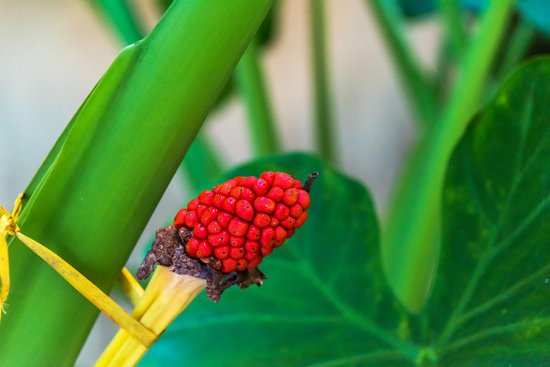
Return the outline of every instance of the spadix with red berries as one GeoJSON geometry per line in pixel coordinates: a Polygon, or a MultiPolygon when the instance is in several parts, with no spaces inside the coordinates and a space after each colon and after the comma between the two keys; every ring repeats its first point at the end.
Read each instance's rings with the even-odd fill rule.
{"type": "Polygon", "coordinates": [[[188,256],[199,259],[213,268],[226,273],[256,268],[264,258],[293,235],[295,230],[303,225],[308,216],[307,211],[310,204],[309,188],[316,174],[311,174],[303,188],[300,181],[283,172],[263,172],[259,178],[252,176],[242,176],[236,177],[201,193],[176,214],[173,225],[178,229],[185,227],[192,233],[192,237],[185,245],[185,251],[188,256]]]}

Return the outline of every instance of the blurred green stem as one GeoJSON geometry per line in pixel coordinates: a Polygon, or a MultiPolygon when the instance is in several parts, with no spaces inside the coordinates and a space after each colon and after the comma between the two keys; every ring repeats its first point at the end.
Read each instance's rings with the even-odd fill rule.
{"type": "Polygon", "coordinates": [[[531,44],[536,33],[536,28],[529,22],[521,18],[513,31],[510,39],[507,43],[504,56],[498,68],[496,75],[496,80],[497,82],[503,79],[506,74],[525,56],[531,44]]]}
{"type": "Polygon", "coordinates": [[[335,140],[328,73],[325,20],[325,0],[310,0],[311,31],[313,56],[314,100],[317,145],[323,157],[329,161],[333,162],[336,158],[333,144],[335,140]]]}
{"type": "Polygon", "coordinates": [[[144,33],[142,26],[135,15],[134,11],[129,5],[127,0],[92,0],[92,4],[96,6],[105,16],[119,36],[126,45],[133,43],[143,38],[144,33]]]}
{"type": "Polygon", "coordinates": [[[438,0],[438,5],[443,18],[443,23],[446,28],[446,33],[452,47],[453,54],[458,61],[460,61],[460,57],[466,48],[468,35],[464,26],[464,21],[459,0],[438,0]]]}
{"type": "Polygon", "coordinates": [[[453,148],[459,140],[478,105],[485,86],[486,78],[514,3],[513,0],[493,0],[484,14],[477,33],[471,43],[460,68],[457,82],[451,94],[448,106],[444,111],[440,121],[423,137],[419,149],[408,163],[405,173],[392,204],[388,223],[385,233],[382,250],[385,267],[391,285],[397,297],[410,311],[417,312],[422,309],[430,292],[439,254],[439,242],[436,237],[439,230],[440,202],[445,169],[453,148]]]}
{"type": "Polygon", "coordinates": [[[279,151],[280,147],[280,143],[266,88],[260,61],[260,56],[258,48],[257,39],[252,40],[236,68],[236,80],[238,84],[238,88],[244,102],[248,117],[249,128],[251,144],[256,155],[266,155],[273,154],[279,151]]]}
{"type": "Polygon", "coordinates": [[[434,96],[429,81],[414,55],[406,38],[406,33],[404,21],[395,0],[366,0],[373,12],[393,59],[406,92],[416,114],[417,119],[421,122],[423,126],[431,126],[435,119],[437,110],[434,96]]]}

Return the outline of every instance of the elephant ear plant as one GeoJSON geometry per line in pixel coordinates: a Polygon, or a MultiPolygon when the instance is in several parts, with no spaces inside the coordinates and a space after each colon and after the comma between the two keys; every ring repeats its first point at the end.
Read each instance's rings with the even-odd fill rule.
{"type": "MultiPolygon", "coordinates": [[[[365,185],[340,171],[334,141],[322,0],[310,0],[316,133],[320,157],[307,153],[277,154],[281,146],[261,74],[258,31],[274,1],[175,0],[154,29],[142,41],[138,22],[125,1],[95,2],[127,43],[137,41],[123,50],[74,116],[24,193],[19,219],[2,209],[1,236],[24,232],[63,258],[106,293],[113,287],[138,237],[182,159],[197,188],[212,188],[181,200],[181,209],[167,227],[160,229],[137,274],[140,279],[154,273],[145,293],[123,269],[123,284],[135,305],[130,320],[154,334],[152,349],[126,328],[118,333],[98,361],[98,366],[134,365],[155,366],[187,364],[201,366],[504,366],[545,365],[550,359],[550,122],[550,56],[539,57],[522,62],[534,37],[544,37],[548,22],[536,14],[540,1],[490,1],[473,12],[452,1],[365,1],[380,27],[417,121],[420,136],[399,180],[386,220],[379,220],[365,185]],[[254,154],[261,157],[217,175],[222,168],[206,135],[194,139],[205,117],[218,100],[236,64],[233,89],[246,106],[254,154]],[[442,54],[433,76],[421,68],[404,33],[406,17],[438,10],[443,22],[442,54]],[[235,285],[263,284],[241,292],[235,285]]],[[[99,311],[15,239],[10,239],[11,290],[0,326],[0,366],[73,365],[99,311]]],[[[1,264],[6,264],[7,245],[0,248],[1,264]]]]}

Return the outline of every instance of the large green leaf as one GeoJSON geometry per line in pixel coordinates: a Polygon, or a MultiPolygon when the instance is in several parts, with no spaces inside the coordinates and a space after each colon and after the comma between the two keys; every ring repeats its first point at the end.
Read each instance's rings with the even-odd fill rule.
{"type": "MultiPolygon", "coordinates": [[[[58,253],[104,290],[109,291],[184,155],[247,44],[261,23],[271,4],[270,0],[249,2],[245,0],[228,2],[221,0],[177,0],[150,35],[122,52],[85,101],[33,180],[27,192],[27,201],[18,223],[24,232],[58,253]]],[[[12,241],[10,251],[13,277],[8,312],[0,325],[0,366],[54,365],[59,366],[72,365],[98,314],[97,310],[54,272],[20,243],[12,241]]]]}
{"type": "Polygon", "coordinates": [[[444,244],[440,267],[440,274],[429,310],[440,348],[445,355],[442,364],[449,366],[465,365],[467,361],[475,360],[482,366],[550,362],[550,307],[550,178],[550,58],[535,60],[516,71],[493,102],[472,124],[454,153],[447,175],[444,198],[444,244]]]}
{"type": "Polygon", "coordinates": [[[263,287],[244,290],[230,289],[218,305],[203,298],[199,299],[168,329],[143,362],[143,366],[156,366],[183,361],[198,366],[312,366],[477,366],[542,365],[550,360],[550,311],[548,304],[550,291],[550,142],[550,58],[536,60],[515,71],[492,102],[473,122],[453,154],[448,167],[444,192],[443,238],[442,256],[434,290],[427,306],[419,316],[409,316],[390,295],[380,267],[377,226],[369,196],[360,185],[310,156],[292,155],[254,163],[238,169],[230,174],[257,174],[266,169],[283,169],[303,178],[313,169],[322,173],[313,190],[310,220],[288,243],[268,258],[262,266],[269,276],[263,287]]]}

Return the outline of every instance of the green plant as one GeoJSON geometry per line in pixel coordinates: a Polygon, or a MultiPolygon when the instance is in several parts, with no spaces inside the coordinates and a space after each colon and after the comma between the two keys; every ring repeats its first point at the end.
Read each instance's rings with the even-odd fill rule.
{"type": "MultiPolygon", "coordinates": [[[[310,218],[291,240],[261,265],[269,277],[264,286],[245,291],[229,290],[219,305],[199,298],[165,333],[141,362],[147,366],[185,362],[201,365],[437,366],[541,365],[550,360],[550,317],[547,305],[550,283],[550,163],[550,58],[543,56],[515,67],[530,51],[524,44],[545,31],[550,20],[536,15],[541,1],[514,2],[510,0],[489,2],[471,28],[458,1],[437,1],[445,27],[440,63],[432,75],[422,69],[405,36],[405,19],[397,1],[367,0],[392,53],[395,65],[416,115],[421,137],[396,189],[387,224],[380,229],[370,196],[362,184],[338,172],[336,152],[329,133],[332,127],[324,33],[322,0],[311,0],[312,27],[315,31],[314,48],[319,158],[306,154],[266,156],[224,174],[225,179],[238,175],[256,175],[265,170],[290,172],[294,177],[304,177],[314,169],[321,173],[311,196],[310,218]],[[206,352],[204,345],[216,344],[216,353],[206,352]]],[[[122,52],[74,117],[29,186],[19,224],[23,231],[53,249],[105,290],[110,290],[139,234],[205,118],[217,100],[235,65],[274,1],[175,1],[151,34],[122,52]]],[[[13,281],[9,312],[0,325],[0,365],[31,365],[37,361],[55,361],[56,365],[72,365],[98,312],[16,241],[10,245],[13,281]]],[[[250,44],[236,70],[236,90],[246,101],[256,156],[276,153],[281,143],[269,137],[277,133],[258,63],[258,39],[250,44]]],[[[199,188],[222,168],[203,135],[188,164],[199,188]]],[[[140,35],[131,12],[105,7],[127,42],[140,35]]],[[[410,15],[437,8],[432,1],[401,2],[410,15]]]]}

